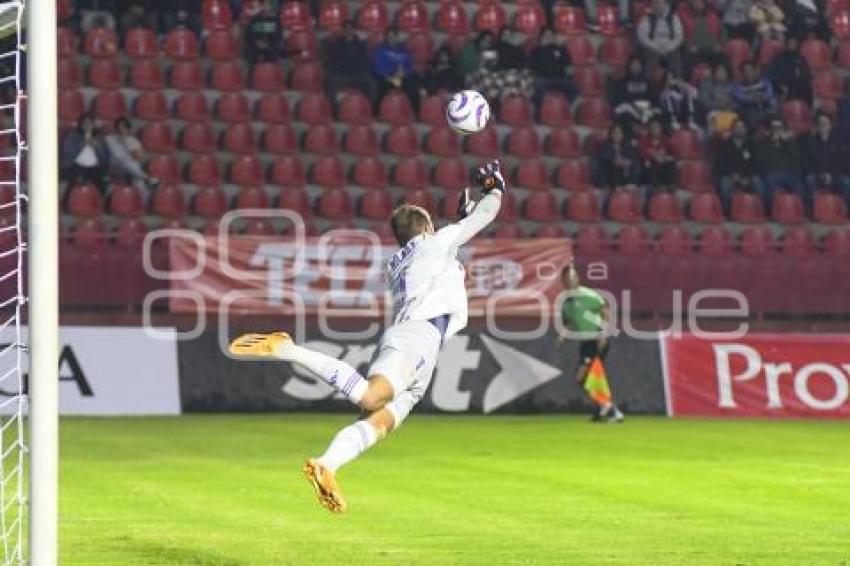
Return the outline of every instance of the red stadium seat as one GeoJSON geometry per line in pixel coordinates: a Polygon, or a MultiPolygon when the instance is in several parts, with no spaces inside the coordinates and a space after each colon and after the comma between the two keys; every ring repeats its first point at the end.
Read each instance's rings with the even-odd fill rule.
{"type": "Polygon", "coordinates": [[[815,76],[813,84],[814,88],[814,93],[817,98],[834,100],[842,97],[844,88],[843,79],[836,73],[832,71],[824,71],[819,73],[815,76]]]}
{"type": "Polygon", "coordinates": [[[149,122],[143,129],[141,133],[141,142],[146,151],[153,153],[170,153],[176,150],[176,142],[172,130],[167,122],[149,122]]]}
{"type": "Polygon", "coordinates": [[[466,151],[470,154],[482,158],[493,158],[497,157],[501,154],[498,133],[495,128],[487,128],[477,133],[467,136],[466,140],[466,151]]]}
{"type": "Polygon", "coordinates": [[[476,31],[489,31],[495,34],[498,33],[501,28],[505,26],[506,20],[506,16],[505,11],[500,2],[493,0],[489,0],[485,2],[480,3],[474,17],[474,27],[476,31]]]}
{"type": "Polygon", "coordinates": [[[219,218],[226,212],[228,208],[225,194],[220,187],[201,187],[194,196],[192,205],[193,213],[204,218],[219,218]]]}
{"type": "Polygon", "coordinates": [[[191,123],[187,125],[183,131],[182,136],[181,146],[184,150],[195,153],[210,153],[216,151],[216,141],[214,133],[212,129],[208,123],[201,122],[197,123],[191,123]]]}
{"type": "Polygon", "coordinates": [[[574,130],[565,128],[552,130],[546,140],[545,149],[547,155],[567,159],[575,159],[579,158],[583,155],[580,138],[574,130]]]}
{"type": "Polygon", "coordinates": [[[175,104],[174,114],[176,118],[189,122],[204,122],[210,119],[210,113],[206,97],[202,94],[198,92],[187,92],[180,95],[175,104]]]}
{"type": "Polygon", "coordinates": [[[598,67],[592,66],[586,67],[577,67],[574,71],[574,80],[580,92],[583,97],[603,97],[605,94],[605,77],[602,71],[598,67]]]}
{"type": "Polygon", "coordinates": [[[428,14],[427,9],[424,3],[417,0],[408,0],[400,6],[396,15],[398,28],[405,33],[425,31],[428,27],[428,14]]]}
{"type": "Polygon", "coordinates": [[[346,178],[345,169],[342,161],[337,156],[324,156],[317,159],[314,163],[312,169],[312,174],[313,182],[321,186],[334,188],[344,186],[346,182],[346,178]]]}
{"type": "Polygon", "coordinates": [[[289,104],[285,96],[281,94],[267,93],[262,96],[256,103],[255,109],[256,119],[261,122],[275,124],[286,123],[290,121],[290,111],[289,104]]]}
{"type": "Polygon", "coordinates": [[[741,252],[747,255],[756,256],[763,256],[776,250],[776,244],[771,231],[768,227],[762,226],[760,227],[748,227],[742,233],[740,239],[740,244],[741,252]]]}
{"type": "Polygon", "coordinates": [[[608,206],[608,216],[613,220],[626,223],[643,221],[643,217],[640,211],[640,202],[638,196],[633,190],[625,188],[618,188],[612,194],[609,199],[608,206]]]}
{"type": "Polygon", "coordinates": [[[540,122],[545,125],[552,127],[568,127],[572,125],[572,115],[569,101],[563,94],[548,92],[545,93],[541,104],[540,113],[540,122]]]}
{"type": "Polygon", "coordinates": [[[224,93],[217,99],[215,110],[216,117],[221,120],[230,124],[248,122],[251,118],[251,112],[248,100],[242,93],[224,93]]]}
{"type": "Polygon", "coordinates": [[[728,229],[723,226],[711,226],[704,229],[700,235],[699,244],[700,250],[703,254],[715,256],[729,254],[732,250],[732,243],[733,239],[728,229]]]}
{"type": "Polygon", "coordinates": [[[285,77],[283,69],[280,64],[273,62],[258,62],[253,67],[251,74],[251,88],[256,91],[272,93],[278,93],[284,90],[285,84],[285,77]]]}
{"type": "Polygon", "coordinates": [[[315,33],[311,28],[306,30],[296,30],[288,34],[285,44],[286,49],[291,52],[300,53],[302,58],[312,61],[317,59],[319,48],[318,42],[315,33]]]}
{"type": "Polygon", "coordinates": [[[349,18],[348,9],[345,2],[338,0],[327,0],[320,5],[318,22],[321,29],[333,31],[339,31],[342,27],[343,23],[349,18]]]}
{"type": "Polygon", "coordinates": [[[149,231],[148,227],[143,220],[136,218],[125,218],[118,226],[115,233],[115,238],[116,244],[120,247],[136,250],[141,249],[142,244],[146,235],[149,231]]]}
{"type": "Polygon", "coordinates": [[[142,92],[136,99],[134,105],[134,117],[148,121],[159,121],[168,119],[170,115],[167,101],[163,93],[161,92],[142,92]]]}
{"type": "Polygon", "coordinates": [[[541,28],[546,25],[546,16],[539,4],[536,3],[532,4],[526,4],[518,6],[514,14],[514,20],[513,24],[515,29],[529,35],[535,36],[539,34],[541,28]]]}
{"type": "Polygon", "coordinates": [[[158,54],[157,38],[153,30],[144,28],[134,28],[128,30],[124,40],[124,51],[130,58],[137,59],[144,59],[156,57],[158,54]]]}
{"type": "Polygon", "coordinates": [[[266,152],[276,154],[295,154],[298,150],[298,142],[295,131],[288,124],[273,124],[266,128],[262,138],[262,149],[266,152]]]}
{"type": "Polygon", "coordinates": [[[296,188],[292,187],[282,191],[276,203],[277,207],[283,209],[292,211],[298,214],[302,217],[306,218],[310,217],[312,213],[309,195],[303,187],[296,188]]]}
{"type": "Polygon", "coordinates": [[[93,27],[85,34],[84,45],[85,53],[93,58],[113,58],[118,54],[119,48],[118,38],[115,32],[111,29],[100,27],[93,27]]]}
{"type": "Polygon", "coordinates": [[[633,43],[629,38],[621,36],[605,38],[600,51],[600,57],[603,62],[612,67],[617,68],[624,68],[627,64],[633,53],[633,43]]]}
{"type": "Polygon", "coordinates": [[[600,33],[604,36],[617,36],[623,33],[620,24],[619,10],[618,7],[609,5],[600,5],[598,8],[598,14],[597,14],[600,33]]]}
{"type": "Polygon", "coordinates": [[[802,199],[798,195],[786,193],[779,193],[773,199],[771,217],[776,221],[785,224],[796,224],[806,222],[806,218],[802,199]]]}
{"type": "Polygon", "coordinates": [[[76,57],[78,53],[78,41],[77,36],[74,31],[67,27],[59,26],[57,29],[57,53],[58,57],[63,58],[76,57]]]}
{"type": "Polygon", "coordinates": [[[383,122],[396,125],[406,125],[412,123],[415,117],[409,100],[406,94],[400,90],[393,90],[386,94],[380,103],[378,117],[383,122]]]}
{"type": "Polygon", "coordinates": [[[540,157],[542,152],[540,140],[534,127],[520,127],[512,130],[507,139],[507,152],[511,155],[522,158],[533,158],[540,157]]]}
{"type": "Polygon", "coordinates": [[[787,100],[782,107],[782,115],[791,130],[798,134],[810,131],[813,126],[813,119],[810,108],[806,102],[801,100],[787,100]]]}
{"type": "Polygon", "coordinates": [[[693,245],[689,234],[685,229],[680,226],[666,226],[659,235],[657,242],[657,247],[660,252],[666,255],[678,255],[690,252],[693,245]]]}
{"type": "Polygon", "coordinates": [[[522,161],[518,166],[516,170],[516,184],[520,187],[532,190],[546,190],[550,188],[549,175],[545,165],[542,160],[536,159],[522,161]]]}
{"type": "Polygon", "coordinates": [[[300,62],[295,65],[291,75],[291,85],[294,90],[305,92],[318,92],[322,90],[322,85],[324,78],[323,71],[321,65],[314,62],[300,62]]]}
{"type": "Polygon", "coordinates": [[[529,126],[533,124],[533,108],[530,101],[526,98],[518,96],[512,96],[502,100],[501,108],[499,117],[500,121],[506,124],[514,126],[529,126]]]}
{"type": "Polygon", "coordinates": [[[93,104],[94,115],[97,119],[110,123],[117,118],[128,115],[128,108],[123,93],[119,90],[101,90],[95,97],[93,104]]]}
{"type": "Polygon", "coordinates": [[[583,254],[590,254],[604,252],[610,249],[611,245],[608,235],[603,227],[594,225],[581,227],[576,235],[575,242],[577,250],[583,254]]]}
{"type": "Polygon", "coordinates": [[[529,220],[541,222],[552,222],[558,220],[558,206],[557,201],[553,192],[549,190],[543,190],[530,194],[526,200],[523,209],[524,217],[529,220]]]}
{"type": "Polygon", "coordinates": [[[489,235],[490,237],[498,239],[516,239],[525,238],[527,235],[520,225],[513,223],[499,223],[496,227],[489,235]]]}
{"type": "Polygon", "coordinates": [[[329,124],[331,121],[331,106],[324,94],[316,93],[312,93],[303,95],[298,106],[296,116],[298,120],[314,125],[329,124]]]}
{"type": "Polygon", "coordinates": [[[143,211],[142,197],[138,189],[132,185],[112,185],[109,201],[109,213],[123,217],[135,217],[141,215],[143,211]]]}
{"type": "Polygon", "coordinates": [[[446,122],[445,113],[448,99],[447,95],[438,94],[425,97],[421,100],[420,109],[419,121],[432,126],[444,126],[446,122]]]}
{"type": "Polygon", "coordinates": [[[238,49],[235,35],[232,30],[212,30],[207,35],[205,41],[205,53],[210,59],[217,60],[228,60],[235,59],[238,55],[238,49]]]}
{"type": "Polygon", "coordinates": [[[252,154],[256,152],[258,148],[255,133],[250,123],[244,123],[230,125],[222,134],[222,145],[224,150],[230,153],[238,155],[248,154],[252,154]]]}
{"type": "Polygon", "coordinates": [[[76,246],[95,247],[99,247],[106,244],[105,229],[100,219],[94,218],[90,218],[79,221],[74,227],[74,231],[72,243],[76,246]]]}
{"type": "Polygon", "coordinates": [[[814,198],[813,217],[815,221],[824,224],[844,224],[847,220],[847,207],[843,200],[837,195],[833,194],[815,194],[814,198]]]}
{"type": "Polygon", "coordinates": [[[572,61],[574,65],[582,66],[593,65],[596,63],[596,52],[594,46],[587,36],[578,36],[569,38],[566,45],[572,61]]]}
{"type": "Polygon", "coordinates": [[[240,61],[221,61],[216,63],[213,67],[211,75],[211,87],[216,90],[224,92],[239,92],[244,91],[246,87],[245,70],[240,61]]]}
{"type": "Polygon", "coordinates": [[[761,45],[759,49],[758,59],[758,63],[763,66],[767,66],[773,59],[776,55],[783,51],[784,47],[781,41],[773,39],[762,39],[761,45]]]}
{"type": "Polygon", "coordinates": [[[159,91],[163,89],[165,85],[165,81],[163,73],[158,61],[145,59],[146,60],[140,60],[133,64],[130,74],[130,86],[139,90],[154,90],[159,91]]]}
{"type": "Polygon", "coordinates": [[[418,69],[424,68],[433,56],[434,50],[434,41],[430,34],[426,31],[420,32],[412,32],[409,36],[406,42],[406,46],[413,58],[414,66],[418,69]]]}
{"type": "Polygon", "coordinates": [[[444,159],[439,161],[434,169],[434,184],[439,187],[449,190],[456,190],[462,188],[468,184],[469,180],[469,172],[464,162],[458,159],[444,159]]]}
{"type": "MultiPolygon", "coordinates": [[[[497,217],[497,221],[502,222],[513,222],[519,219],[518,209],[516,201],[512,193],[507,193],[502,198],[502,203],[497,217]]],[[[455,208],[455,214],[456,212],[458,199],[458,195],[456,193],[453,197],[455,208]]]]}
{"type": "Polygon", "coordinates": [[[353,155],[360,156],[374,156],[380,154],[380,147],[377,136],[374,130],[370,125],[354,125],[349,129],[345,139],[345,151],[353,155]]]}
{"type": "Polygon", "coordinates": [[[342,98],[339,103],[339,120],[351,124],[371,124],[373,118],[372,107],[371,103],[364,93],[357,90],[350,89],[343,92],[342,98]]]}
{"type": "Polygon", "coordinates": [[[651,241],[646,231],[642,226],[636,225],[629,225],[623,227],[617,235],[617,246],[620,252],[625,253],[641,253],[647,250],[651,246],[651,241]]]}
{"type": "Polygon", "coordinates": [[[590,191],[572,193],[566,205],[567,219],[578,222],[597,222],[602,220],[597,199],[595,193],[590,191]]]}
{"type": "Polygon", "coordinates": [[[280,22],[284,29],[289,30],[308,30],[312,25],[312,20],[307,2],[295,0],[286,0],[281,3],[280,18],[280,22]]]}
{"type": "Polygon", "coordinates": [[[430,154],[445,157],[458,157],[461,153],[460,137],[447,126],[432,128],[428,134],[425,141],[425,151],[430,154]]]}
{"type": "Polygon", "coordinates": [[[535,231],[533,235],[536,238],[542,238],[559,239],[566,238],[568,234],[564,227],[558,224],[548,224],[542,226],[535,231]]]}
{"type": "Polygon", "coordinates": [[[753,55],[749,44],[746,40],[733,38],[727,41],[724,47],[724,50],[730,61],[733,69],[736,72],[744,62],[752,59],[753,55]]]}
{"type": "Polygon", "coordinates": [[[77,90],[63,90],[59,90],[58,101],[58,120],[66,126],[71,126],[75,125],[79,118],[85,111],[85,103],[81,92],[77,90]]]}
{"type": "Polygon", "coordinates": [[[440,3],[435,19],[435,26],[437,30],[451,34],[467,34],[469,31],[469,24],[466,9],[463,3],[458,0],[447,0],[440,3]]]}
{"type": "Polygon", "coordinates": [[[381,189],[387,187],[389,182],[387,170],[382,160],[375,157],[367,157],[364,159],[359,159],[355,164],[353,168],[352,178],[355,185],[371,189],[381,189]]]}
{"type": "Polygon", "coordinates": [[[226,0],[203,0],[202,13],[202,19],[203,27],[208,30],[220,30],[231,29],[233,25],[233,17],[230,7],[230,3],[226,0]]]}
{"type": "Polygon", "coordinates": [[[248,236],[271,236],[275,234],[275,230],[273,225],[269,221],[262,218],[249,218],[246,222],[242,231],[242,233],[248,236]]]}
{"type": "Polygon", "coordinates": [[[590,170],[589,163],[583,159],[578,161],[567,162],[560,165],[556,174],[556,184],[560,187],[566,188],[572,191],[585,191],[591,188],[590,170]]]}
{"type": "Polygon", "coordinates": [[[304,147],[307,152],[324,155],[331,155],[337,153],[340,147],[339,140],[333,127],[328,124],[312,126],[306,133],[304,139],[304,147]]]}
{"type": "Polygon", "coordinates": [[[58,83],[59,89],[72,89],[79,88],[82,83],[82,74],[76,59],[72,58],[62,58],[57,61],[58,83]]]}
{"type": "Polygon", "coordinates": [[[556,31],[565,35],[575,35],[573,36],[583,35],[587,33],[586,17],[583,9],[560,2],[554,5],[553,12],[553,24],[556,31]]]}
{"type": "Polygon", "coordinates": [[[653,195],[649,201],[648,210],[649,220],[656,222],[681,222],[683,218],[682,212],[678,200],[674,194],[665,192],[660,192],[653,195]]]}
{"type": "Polygon", "coordinates": [[[691,83],[695,86],[699,87],[707,78],[711,76],[713,70],[710,64],[706,63],[699,63],[692,68],[691,75],[691,83]]]}
{"type": "Polygon", "coordinates": [[[179,183],[181,179],[180,165],[172,154],[156,155],[148,163],[147,169],[148,174],[158,179],[164,183],[179,183]]]}
{"type": "Polygon", "coordinates": [[[197,185],[212,186],[217,186],[221,184],[222,180],[222,175],[220,166],[214,155],[205,154],[195,156],[189,164],[188,173],[189,182],[197,185]]]}
{"type": "Polygon", "coordinates": [[[264,183],[263,165],[256,155],[247,154],[236,157],[233,161],[231,166],[230,177],[232,183],[242,186],[258,186],[264,183]]]}
{"type": "Polygon", "coordinates": [[[793,226],[785,229],[781,242],[783,250],[787,255],[798,256],[804,256],[809,255],[814,252],[814,237],[808,226],[793,226]]]}
{"type": "Polygon", "coordinates": [[[234,206],[235,209],[267,209],[270,205],[269,199],[267,193],[261,188],[257,186],[246,186],[240,190],[235,199],[234,206]]]}
{"type": "Polygon", "coordinates": [[[416,188],[406,192],[403,197],[403,202],[413,205],[419,206],[425,209],[432,215],[436,214],[436,204],[431,194],[425,188],[416,188]]]}
{"type": "Polygon", "coordinates": [[[846,40],[850,35],[850,10],[846,10],[833,14],[830,18],[830,28],[835,37],[840,40],[846,40]]]}
{"type": "Polygon", "coordinates": [[[681,185],[688,190],[695,192],[711,192],[714,190],[711,178],[711,173],[706,163],[701,161],[688,161],[681,164],[679,177],[681,185]]]}
{"type": "Polygon", "coordinates": [[[201,68],[197,61],[177,61],[171,67],[169,83],[172,88],[183,91],[196,91],[204,88],[204,80],[201,68]]]}
{"type": "Polygon", "coordinates": [[[166,36],[164,42],[164,50],[167,57],[177,60],[193,60],[198,58],[200,54],[198,39],[194,32],[188,29],[183,29],[177,28],[171,30],[166,36]]]}
{"type": "Polygon", "coordinates": [[[810,38],[804,41],[800,49],[800,53],[807,61],[810,68],[814,71],[829,69],[831,66],[831,52],[828,44],[822,40],[810,38]]]}
{"type": "Polygon", "coordinates": [[[392,199],[388,191],[382,189],[367,191],[360,199],[359,210],[361,216],[368,219],[377,220],[386,220],[389,216],[393,209],[392,199]]]}
{"type": "Polygon", "coordinates": [[[325,191],[320,197],[317,204],[317,215],[334,220],[346,220],[352,218],[353,214],[353,209],[349,194],[344,190],[339,188],[336,188],[325,191]]]}
{"type": "Polygon", "coordinates": [[[733,221],[744,223],[760,223],[765,221],[762,199],[755,194],[738,192],[733,194],[730,217],[733,221]]]}
{"type": "Polygon", "coordinates": [[[406,189],[416,189],[425,188],[428,183],[428,169],[425,163],[419,159],[415,158],[405,158],[397,164],[393,172],[393,184],[406,189]]]}
{"type": "Polygon", "coordinates": [[[303,187],[306,183],[306,176],[303,164],[299,158],[295,155],[280,156],[272,163],[270,177],[272,183],[286,187],[303,187]]]}
{"type": "Polygon", "coordinates": [[[850,1],[846,0],[827,0],[825,10],[827,15],[831,16],[843,11],[850,10],[850,1]]]}
{"type": "Polygon", "coordinates": [[[846,229],[836,229],[829,230],[825,235],[822,240],[824,251],[827,255],[836,257],[843,256],[850,256],[850,230],[846,229]]]}
{"type": "Polygon", "coordinates": [[[673,154],[677,159],[684,160],[697,160],[702,158],[702,150],[699,138],[693,130],[687,129],[674,130],[669,139],[673,154]]]}
{"type": "Polygon", "coordinates": [[[95,88],[102,89],[111,89],[123,87],[123,81],[120,68],[117,62],[111,59],[105,60],[94,60],[89,67],[89,85],[95,88]]]}
{"type": "Polygon", "coordinates": [[[75,185],[67,189],[69,193],[66,199],[67,207],[67,212],[75,216],[90,217],[97,216],[101,214],[103,210],[103,204],[100,191],[94,185],[75,185]]]}
{"type": "Polygon", "coordinates": [[[578,123],[588,127],[600,129],[607,129],[613,122],[613,113],[607,101],[603,98],[589,98],[581,101],[577,111],[578,123]]]}
{"type": "Polygon", "coordinates": [[[358,13],[357,24],[360,29],[372,33],[377,32],[382,33],[388,26],[388,17],[386,3],[382,0],[365,0],[360,8],[358,13]]]}

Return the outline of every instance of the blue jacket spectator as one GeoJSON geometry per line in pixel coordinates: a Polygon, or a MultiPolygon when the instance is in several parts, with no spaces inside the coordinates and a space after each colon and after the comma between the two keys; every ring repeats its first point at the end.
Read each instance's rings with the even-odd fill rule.
{"type": "Polygon", "coordinates": [[[372,71],[378,83],[378,101],[391,89],[400,89],[404,91],[410,100],[414,110],[418,111],[419,101],[419,81],[413,67],[413,59],[411,53],[403,43],[399,30],[395,28],[389,28],[386,32],[384,41],[375,51],[372,57],[372,71]]]}
{"type": "Polygon", "coordinates": [[[754,62],[748,61],[743,64],[741,70],[742,78],[736,84],[733,90],[733,96],[736,103],[737,111],[751,124],[758,122],[775,112],[777,104],[775,92],[771,83],[760,75],[758,68],[754,62]]]}

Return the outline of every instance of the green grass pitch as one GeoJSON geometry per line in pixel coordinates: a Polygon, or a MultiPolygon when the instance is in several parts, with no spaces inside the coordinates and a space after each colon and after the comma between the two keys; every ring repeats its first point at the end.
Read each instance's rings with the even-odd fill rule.
{"type": "Polygon", "coordinates": [[[343,415],[299,415],[195,416],[154,419],[64,419],[61,424],[61,460],[60,543],[62,564],[222,564],[398,565],[421,564],[678,564],[850,564],[850,429],[847,422],[765,421],[723,422],[630,417],[624,425],[593,425],[576,417],[454,417],[415,415],[393,436],[341,471],[340,479],[350,512],[336,517],[319,506],[299,470],[304,457],[321,452],[337,429],[352,419],[343,415]]]}

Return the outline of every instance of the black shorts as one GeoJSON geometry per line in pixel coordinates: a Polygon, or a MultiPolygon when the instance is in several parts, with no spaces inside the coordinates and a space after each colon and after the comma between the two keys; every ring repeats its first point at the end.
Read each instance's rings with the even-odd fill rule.
{"type": "Polygon", "coordinates": [[[582,365],[590,364],[594,358],[599,357],[604,361],[608,351],[608,345],[607,341],[605,347],[600,350],[598,340],[594,339],[595,340],[588,340],[580,342],[579,358],[582,365]]]}

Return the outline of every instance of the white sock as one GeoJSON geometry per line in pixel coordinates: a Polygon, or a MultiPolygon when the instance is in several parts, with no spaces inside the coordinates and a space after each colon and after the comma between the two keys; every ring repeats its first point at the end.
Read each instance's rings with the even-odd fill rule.
{"type": "Polygon", "coordinates": [[[324,454],[317,460],[322,464],[335,472],[338,468],[353,460],[377,442],[378,436],[376,429],[367,421],[361,420],[340,430],[334,438],[324,454]]]}
{"type": "Polygon", "coordinates": [[[345,395],[352,402],[358,405],[368,387],[368,381],[356,371],[353,367],[346,363],[323,353],[293,344],[286,344],[277,349],[276,356],[281,360],[293,362],[305,367],[327,383],[335,387],[345,395]]]}

